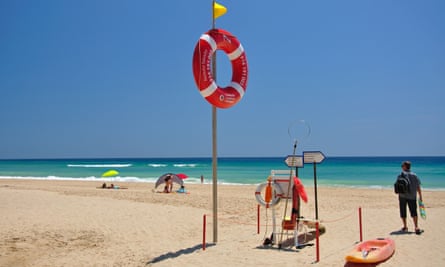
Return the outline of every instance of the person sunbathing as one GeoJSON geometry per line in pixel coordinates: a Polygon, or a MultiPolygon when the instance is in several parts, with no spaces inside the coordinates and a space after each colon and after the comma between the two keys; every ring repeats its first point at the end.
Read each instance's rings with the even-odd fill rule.
{"type": "Polygon", "coordinates": [[[182,187],[175,192],[179,193],[187,193],[184,186],[180,186],[182,187]]]}

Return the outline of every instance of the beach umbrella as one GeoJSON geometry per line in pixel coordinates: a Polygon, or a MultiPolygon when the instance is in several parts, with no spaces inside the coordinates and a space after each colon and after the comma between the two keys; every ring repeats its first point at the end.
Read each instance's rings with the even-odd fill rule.
{"type": "Polygon", "coordinates": [[[111,177],[116,176],[120,173],[116,170],[109,170],[105,172],[102,175],[102,177],[111,177]]]}
{"type": "Polygon", "coordinates": [[[165,183],[165,179],[169,176],[171,177],[173,183],[176,183],[180,185],[181,186],[183,186],[183,180],[176,175],[176,174],[171,173],[167,173],[162,175],[161,175],[158,179],[155,184],[155,189],[161,184],[165,183]]]}
{"type": "Polygon", "coordinates": [[[177,176],[181,179],[183,180],[188,178],[188,176],[187,175],[183,173],[180,173],[175,175],[177,176]]]}

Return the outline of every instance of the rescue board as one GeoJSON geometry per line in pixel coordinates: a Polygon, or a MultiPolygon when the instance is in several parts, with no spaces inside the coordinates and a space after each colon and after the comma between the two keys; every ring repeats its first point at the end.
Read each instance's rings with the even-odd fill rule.
{"type": "Polygon", "coordinates": [[[346,255],[345,259],[347,262],[358,263],[376,263],[381,262],[386,260],[394,254],[395,248],[395,244],[394,240],[387,238],[379,238],[375,239],[364,241],[356,245],[353,250],[346,255]]]}

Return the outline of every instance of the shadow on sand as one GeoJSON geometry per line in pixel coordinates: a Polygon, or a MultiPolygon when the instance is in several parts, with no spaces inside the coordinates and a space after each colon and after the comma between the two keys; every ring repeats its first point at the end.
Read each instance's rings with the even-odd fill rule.
{"type": "MultiPolygon", "coordinates": [[[[203,248],[202,244],[201,244],[188,248],[182,249],[175,252],[169,252],[162,255],[156,257],[147,262],[146,265],[148,265],[159,262],[169,259],[176,258],[182,255],[189,254],[190,254],[198,250],[200,250],[203,248]]],[[[206,248],[209,247],[216,245],[214,244],[208,244],[207,242],[206,247],[206,248]]]]}
{"type": "Polygon", "coordinates": [[[376,267],[378,265],[387,261],[391,258],[393,254],[392,255],[383,261],[375,263],[358,263],[346,262],[344,266],[345,267],[376,267]]]}
{"type": "MultiPolygon", "coordinates": [[[[276,244],[265,244],[255,247],[258,249],[280,249],[284,251],[291,251],[295,252],[296,251],[292,248],[295,246],[294,238],[293,237],[285,239],[281,242],[281,247],[276,244]],[[274,247],[274,245],[277,245],[277,246],[274,247]]],[[[298,237],[298,242],[299,246],[295,248],[297,249],[301,249],[308,246],[314,246],[314,244],[309,242],[315,240],[316,236],[316,232],[314,231],[308,231],[310,232],[299,234],[298,237]]],[[[277,236],[276,241],[278,243],[281,236],[277,236]]]]}
{"type": "Polygon", "coordinates": [[[395,230],[397,231],[393,231],[389,234],[392,235],[408,235],[415,234],[415,232],[405,231],[399,230],[395,230]]]}
{"type": "Polygon", "coordinates": [[[345,267],[374,267],[378,265],[379,263],[375,264],[377,263],[370,264],[360,263],[356,263],[346,262],[344,266],[345,267]]]}

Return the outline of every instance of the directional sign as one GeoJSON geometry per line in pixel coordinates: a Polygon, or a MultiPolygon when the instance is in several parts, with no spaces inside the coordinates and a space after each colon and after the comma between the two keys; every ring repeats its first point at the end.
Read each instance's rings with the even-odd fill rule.
{"type": "Polygon", "coordinates": [[[285,163],[286,163],[288,167],[303,167],[303,156],[299,155],[290,155],[285,159],[285,163]]]}
{"type": "Polygon", "coordinates": [[[321,163],[325,158],[324,154],[320,151],[304,151],[303,154],[304,163],[321,163]]]}

